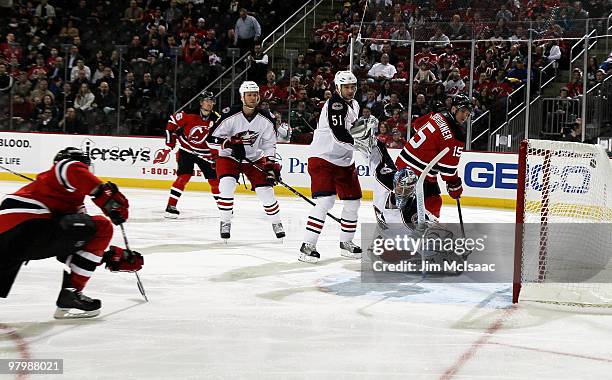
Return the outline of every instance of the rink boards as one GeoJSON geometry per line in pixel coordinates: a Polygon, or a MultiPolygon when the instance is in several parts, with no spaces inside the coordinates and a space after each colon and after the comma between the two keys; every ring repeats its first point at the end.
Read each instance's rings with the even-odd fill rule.
{"type": "MultiPolygon", "coordinates": [[[[53,157],[59,150],[68,146],[78,147],[89,153],[97,176],[114,182],[121,186],[149,188],[169,188],[175,178],[176,164],[175,153],[166,147],[162,137],[130,137],[0,132],[0,166],[31,177],[37,173],[48,169],[51,165],[53,157]]],[[[464,182],[464,191],[461,204],[487,207],[514,208],[516,193],[518,156],[514,154],[471,152],[463,152],[458,171],[464,182]]],[[[277,144],[277,158],[282,161],[282,181],[309,196],[310,178],[307,171],[308,149],[307,145],[277,144]]],[[[371,199],[371,191],[374,179],[362,154],[356,153],[356,164],[365,199],[371,199]]],[[[203,175],[196,167],[194,176],[188,186],[188,190],[208,191],[209,187],[203,175]]],[[[18,177],[0,168],[0,180],[23,180],[18,177]]],[[[289,191],[282,186],[275,187],[277,194],[291,195],[289,191]]],[[[250,187],[238,186],[237,192],[251,192],[250,187]]],[[[400,149],[391,149],[390,154],[394,159],[399,153],[400,149]]],[[[449,196],[443,195],[445,203],[455,203],[449,196]]],[[[440,180],[440,187],[445,195],[445,185],[440,180]]]]}

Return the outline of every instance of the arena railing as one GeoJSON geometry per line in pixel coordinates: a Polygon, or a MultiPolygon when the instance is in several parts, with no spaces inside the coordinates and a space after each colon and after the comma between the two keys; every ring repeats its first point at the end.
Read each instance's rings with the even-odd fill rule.
{"type": "MultiPolygon", "coordinates": [[[[241,81],[246,77],[250,67],[250,62],[248,59],[251,53],[246,53],[233,62],[231,66],[224,71],[188,101],[180,107],[177,111],[181,110],[189,106],[192,102],[196,100],[199,94],[205,91],[213,91],[217,100],[218,109],[223,109],[224,101],[223,95],[229,90],[231,91],[230,103],[234,102],[234,97],[236,89],[236,82],[241,81]],[[235,69],[241,67],[237,73],[235,69]],[[229,78],[227,74],[232,74],[229,78]]],[[[284,43],[287,35],[292,30],[301,22],[303,22],[305,36],[307,27],[305,19],[311,14],[313,14],[313,28],[316,24],[316,9],[324,0],[310,0],[305,3],[267,36],[260,41],[263,49],[263,54],[267,54],[272,48],[283,41],[283,52],[285,49],[284,43]],[[283,30],[280,37],[275,36],[283,30]]]]}

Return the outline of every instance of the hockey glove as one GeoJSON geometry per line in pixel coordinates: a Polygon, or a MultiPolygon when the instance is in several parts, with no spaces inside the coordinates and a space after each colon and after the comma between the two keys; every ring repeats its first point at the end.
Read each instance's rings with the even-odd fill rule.
{"type": "Polygon", "coordinates": [[[258,165],[263,168],[266,176],[266,182],[272,186],[276,185],[281,179],[281,165],[277,162],[266,158],[262,158],[263,165],[258,165]]]}
{"type": "Polygon", "coordinates": [[[455,177],[446,182],[448,194],[454,199],[459,199],[462,193],[463,189],[462,185],[462,181],[460,177],[455,177]]]}
{"type": "Polygon", "coordinates": [[[230,138],[223,143],[222,148],[228,148],[232,150],[231,156],[238,160],[238,161],[242,161],[246,156],[246,154],[244,146],[242,143],[232,143],[230,138]]]}
{"type": "Polygon", "coordinates": [[[144,264],[143,256],[138,252],[129,250],[114,246],[110,246],[108,251],[105,252],[102,261],[106,264],[106,268],[112,272],[136,272],[140,270],[144,264]]]}
{"type": "Polygon", "coordinates": [[[176,144],[177,137],[175,133],[167,132],[170,133],[166,139],[166,143],[165,141],[166,146],[170,148],[170,149],[174,149],[176,144]]]}
{"type": "Polygon", "coordinates": [[[115,184],[111,182],[107,182],[107,183],[100,185],[93,195],[93,202],[102,209],[105,214],[110,218],[113,224],[118,225],[122,224],[128,219],[129,213],[128,211],[129,205],[127,198],[120,192],[115,184]]]}

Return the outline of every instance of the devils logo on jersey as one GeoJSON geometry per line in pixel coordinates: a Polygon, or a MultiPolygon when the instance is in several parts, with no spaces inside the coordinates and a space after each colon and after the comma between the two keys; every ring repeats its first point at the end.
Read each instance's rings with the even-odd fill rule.
{"type": "Polygon", "coordinates": [[[189,133],[190,134],[186,137],[190,144],[197,147],[204,143],[208,132],[208,127],[203,126],[201,125],[197,125],[190,129],[189,133]]]}
{"type": "Polygon", "coordinates": [[[186,114],[183,111],[171,116],[166,128],[167,130],[167,139],[166,144],[172,148],[176,139],[180,144],[180,148],[186,151],[197,155],[204,158],[210,157],[210,151],[206,142],[206,138],[210,129],[219,116],[214,112],[206,116],[199,114],[186,114]]]}

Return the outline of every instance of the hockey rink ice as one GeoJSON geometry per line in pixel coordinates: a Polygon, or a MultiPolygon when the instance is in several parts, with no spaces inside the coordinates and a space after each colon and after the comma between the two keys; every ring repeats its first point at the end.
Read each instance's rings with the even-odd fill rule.
{"type": "MultiPolygon", "coordinates": [[[[359,277],[360,262],[339,257],[338,239],[339,226],[328,218],[317,248],[323,256],[317,266],[296,261],[309,205],[297,198],[281,197],[279,201],[287,238],[277,241],[255,195],[236,194],[231,240],[226,245],[219,237],[219,216],[210,194],[186,191],[178,205],[181,214],[178,220],[163,219],[168,191],[123,188],[130,202],[130,219],[125,226],[131,247],[145,255],[145,267],[139,272],[150,301],[146,304],[137,290],[134,273],[111,273],[100,266],[83,293],[102,300],[101,316],[87,320],[54,320],[55,300],[60,289],[62,265],[54,259],[32,262],[23,267],[8,299],[0,299],[0,359],[64,359],[64,375],[0,375],[0,379],[372,379],[609,379],[612,375],[612,310],[587,308],[580,310],[528,304],[511,307],[511,284],[420,284],[418,279],[402,284],[361,284],[359,277]]],[[[463,207],[465,222],[513,222],[515,212],[463,207]]],[[[360,210],[360,222],[375,222],[371,202],[364,201],[360,210]]],[[[456,207],[444,206],[441,220],[458,222],[456,207]]],[[[10,193],[25,183],[2,182],[0,194],[10,193]]],[[[119,228],[115,228],[114,245],[124,246],[119,228]]],[[[98,208],[88,201],[88,211],[99,214],[98,208]]],[[[340,216],[340,201],[331,213],[340,216]]]]}

